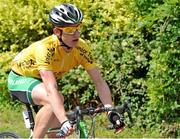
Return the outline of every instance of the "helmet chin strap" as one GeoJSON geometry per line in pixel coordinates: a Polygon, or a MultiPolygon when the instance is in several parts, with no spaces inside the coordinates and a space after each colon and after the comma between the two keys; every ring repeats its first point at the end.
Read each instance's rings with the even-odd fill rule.
{"type": "Polygon", "coordinates": [[[66,49],[71,49],[71,47],[70,47],[64,43],[61,37],[58,37],[59,40],[61,44],[61,46],[68,48],[66,49]]]}

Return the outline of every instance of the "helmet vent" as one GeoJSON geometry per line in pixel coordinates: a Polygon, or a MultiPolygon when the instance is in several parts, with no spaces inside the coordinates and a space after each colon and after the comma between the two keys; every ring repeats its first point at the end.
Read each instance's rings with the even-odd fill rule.
{"type": "Polygon", "coordinates": [[[68,13],[67,14],[68,16],[73,19],[73,18],[72,14],[68,13]]]}
{"type": "Polygon", "coordinates": [[[68,17],[66,15],[62,15],[62,18],[66,20],[68,20],[68,17]]]}
{"type": "Polygon", "coordinates": [[[75,10],[71,7],[69,7],[70,12],[73,13],[74,11],[75,10]]]}
{"type": "Polygon", "coordinates": [[[59,12],[56,11],[56,14],[59,15],[60,15],[59,12]]]}
{"type": "Polygon", "coordinates": [[[64,12],[64,9],[60,8],[61,11],[64,12]]]}
{"type": "Polygon", "coordinates": [[[78,13],[79,12],[75,11],[75,15],[78,15],[78,13]]]}

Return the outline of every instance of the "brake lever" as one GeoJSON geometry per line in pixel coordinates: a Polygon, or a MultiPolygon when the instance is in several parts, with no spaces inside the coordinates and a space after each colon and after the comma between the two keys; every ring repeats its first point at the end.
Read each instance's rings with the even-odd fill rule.
{"type": "Polygon", "coordinates": [[[131,107],[128,101],[127,102],[126,100],[124,105],[126,109],[125,110],[127,113],[130,121],[133,126],[133,120],[131,111],[131,107]]]}
{"type": "Polygon", "coordinates": [[[123,115],[124,115],[125,112],[127,112],[129,120],[130,120],[131,124],[133,124],[132,114],[131,111],[131,107],[127,99],[122,106],[118,106],[115,108],[117,111],[119,113],[123,115]]]}

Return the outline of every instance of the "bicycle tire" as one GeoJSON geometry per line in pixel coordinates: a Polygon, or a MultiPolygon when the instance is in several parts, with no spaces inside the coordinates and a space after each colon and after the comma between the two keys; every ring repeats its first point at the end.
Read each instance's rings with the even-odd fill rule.
{"type": "Polygon", "coordinates": [[[12,132],[1,132],[0,135],[0,139],[8,139],[6,138],[10,139],[13,138],[17,139],[21,139],[19,138],[21,137],[16,134],[12,132]]]}

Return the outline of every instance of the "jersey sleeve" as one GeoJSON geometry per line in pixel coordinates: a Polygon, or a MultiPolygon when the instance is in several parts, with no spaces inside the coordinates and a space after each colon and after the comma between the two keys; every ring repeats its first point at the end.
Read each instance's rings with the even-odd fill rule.
{"type": "Polygon", "coordinates": [[[43,70],[41,69],[48,70],[52,70],[52,63],[53,57],[55,53],[55,48],[51,47],[53,48],[48,47],[44,45],[40,45],[38,46],[37,47],[35,54],[37,66],[38,70],[43,70]]]}
{"type": "Polygon", "coordinates": [[[90,47],[84,42],[82,42],[78,48],[79,52],[81,59],[80,57],[81,61],[80,59],[80,64],[87,70],[88,70],[92,69],[96,67],[96,65],[93,58],[92,53],[92,51],[90,47]]]}

